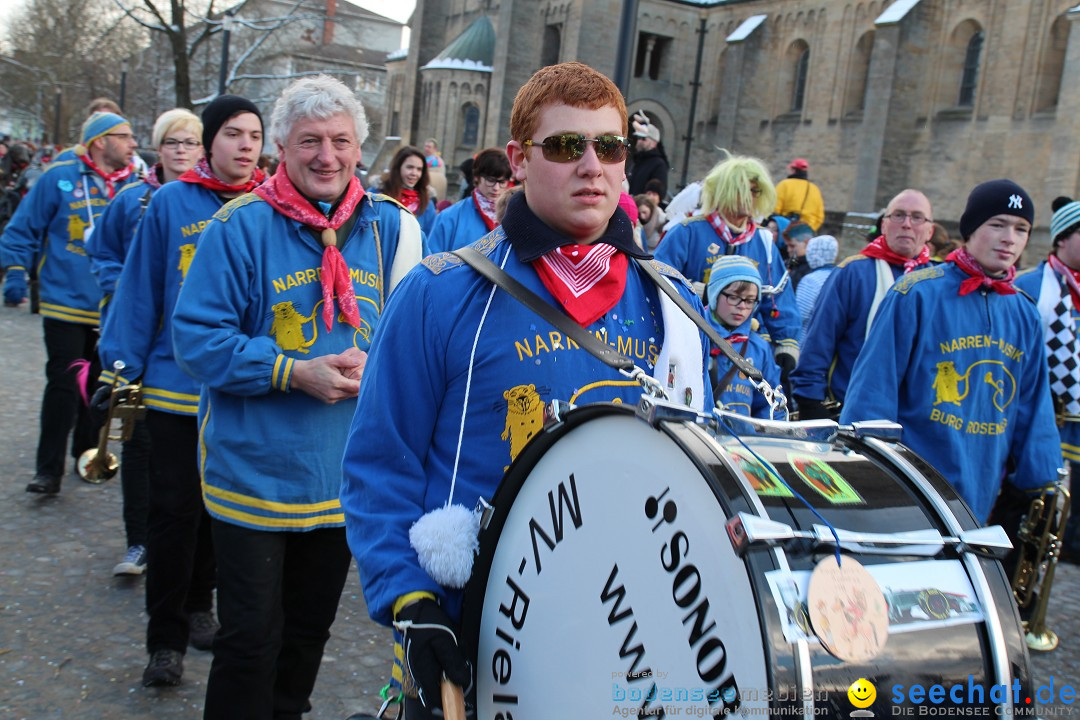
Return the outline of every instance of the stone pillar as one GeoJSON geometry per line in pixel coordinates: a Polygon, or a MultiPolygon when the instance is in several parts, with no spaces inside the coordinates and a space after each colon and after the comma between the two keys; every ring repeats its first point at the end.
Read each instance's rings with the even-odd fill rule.
{"type": "Polygon", "coordinates": [[[877,210],[877,199],[882,161],[888,125],[901,31],[899,23],[876,26],[866,86],[866,100],[864,106],[862,123],[858,137],[856,179],[849,207],[854,211],[873,212],[877,210]]]}
{"type": "Polygon", "coordinates": [[[1066,195],[1076,198],[1080,193],[1080,177],[1077,172],[1080,167],[1080,96],[1072,90],[1080,86],[1080,8],[1071,10],[1066,14],[1070,27],[1067,47],[1055,117],[1051,158],[1047,169],[1045,185],[1047,198],[1066,195]]]}

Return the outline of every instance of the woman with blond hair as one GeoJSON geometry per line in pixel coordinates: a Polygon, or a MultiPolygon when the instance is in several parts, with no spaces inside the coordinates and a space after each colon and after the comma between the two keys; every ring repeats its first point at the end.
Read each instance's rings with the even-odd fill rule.
{"type": "Polygon", "coordinates": [[[726,255],[740,255],[750,258],[757,266],[761,276],[762,292],[756,315],[762,326],[762,332],[769,337],[786,386],[788,374],[798,361],[798,339],[801,321],[785,265],[771,232],[759,226],[755,219],[769,216],[776,204],[776,191],[764,163],[754,158],[727,154],[726,158],[715,166],[704,179],[701,195],[701,214],[685,219],[669,231],[657,249],[656,258],[673,266],[693,282],[707,285],[711,268],[717,259],[726,255]]]}

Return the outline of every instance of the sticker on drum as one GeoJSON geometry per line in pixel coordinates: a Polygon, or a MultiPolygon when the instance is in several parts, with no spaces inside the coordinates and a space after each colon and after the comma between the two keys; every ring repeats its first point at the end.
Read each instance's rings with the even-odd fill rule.
{"type": "Polygon", "coordinates": [[[758,604],[745,563],[736,555],[725,533],[725,514],[716,493],[691,458],[666,434],[629,414],[606,414],[560,430],[545,448],[546,436],[519,458],[496,495],[491,523],[481,536],[481,550],[472,584],[479,591],[474,605],[467,590],[463,618],[464,635],[476,641],[478,718],[604,717],[664,711],[666,715],[710,716],[725,712],[765,714],[768,677],[758,604]]]}
{"type": "Polygon", "coordinates": [[[822,645],[835,657],[848,662],[863,662],[873,659],[882,651],[888,638],[888,611],[883,592],[876,581],[862,564],[848,556],[843,557],[842,564],[837,564],[836,556],[830,556],[818,563],[810,578],[808,597],[810,622],[822,645]]]}

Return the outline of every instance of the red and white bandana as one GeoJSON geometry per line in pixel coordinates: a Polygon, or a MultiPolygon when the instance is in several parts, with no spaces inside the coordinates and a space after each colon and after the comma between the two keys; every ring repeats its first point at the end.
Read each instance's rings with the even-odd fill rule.
{"type": "Polygon", "coordinates": [[[584,328],[595,322],[617,304],[625,289],[628,264],[627,256],[605,242],[590,245],[567,244],[547,253],[536,260],[533,265],[545,287],[559,302],[567,313],[584,328]]]}

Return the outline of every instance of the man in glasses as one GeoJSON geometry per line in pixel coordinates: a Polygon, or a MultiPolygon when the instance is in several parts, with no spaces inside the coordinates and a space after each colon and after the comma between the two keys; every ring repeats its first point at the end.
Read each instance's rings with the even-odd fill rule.
{"type": "Polygon", "coordinates": [[[980,524],[986,522],[1006,474],[1019,490],[1036,489],[1055,481],[1062,460],[1043,345],[1043,332],[1035,302],[1014,287],[1015,264],[1028,242],[1034,217],[1034,206],[1027,192],[1009,179],[980,183],[970,194],[959,226],[964,243],[943,262],[899,279],[888,292],[854,368],[840,420],[846,422],[881,419],[898,422],[904,427],[903,442],[941,472],[965,501],[980,524]]]}
{"type": "Polygon", "coordinates": [[[22,201],[0,239],[0,264],[7,270],[6,283],[25,282],[25,272],[37,262],[47,363],[35,478],[25,487],[28,492],[55,495],[60,489],[69,435],[75,430],[70,452],[74,458],[98,443],[97,428],[82,403],[72,362],[89,361],[91,378],[97,376],[96,348],[100,315],[101,292],[91,272],[84,244],[94,231],[102,212],[120,188],[137,179],[131,163],[136,144],[130,123],[115,113],[95,113],[83,125],[80,143],[72,160],[53,162],[22,201]]]}
{"type": "MultiPolygon", "coordinates": [[[[504,472],[530,438],[540,431],[550,401],[638,403],[642,386],[608,367],[452,254],[431,255],[407,276],[390,300],[372,346],[345,455],[342,495],[350,544],[359,565],[368,609],[375,621],[397,627],[405,697],[404,718],[427,718],[440,705],[439,678],[444,674],[463,688],[471,685],[471,670],[455,640],[462,592],[429,576],[410,543],[410,527],[424,515],[448,503],[472,507],[480,496],[491,497],[504,472]]],[[[708,342],[685,315],[663,313],[658,289],[634,260],[649,257],[636,246],[630,219],[618,206],[627,152],[627,115],[621,92],[608,78],[581,63],[565,63],[540,69],[518,92],[513,105],[507,153],[513,178],[525,188],[510,199],[502,225],[471,246],[574,322],[630,355],[646,374],[662,377],[671,397],[702,408],[713,405],[706,369],[708,342]],[[672,347],[684,348],[680,361],[672,360],[672,347]]],[[[687,283],[672,269],[657,265],[699,314],[705,311],[687,283]]]]}
{"type": "Polygon", "coordinates": [[[495,209],[496,202],[509,185],[511,168],[505,152],[499,148],[489,148],[480,152],[474,160],[472,168],[474,188],[468,196],[442,211],[436,218],[428,240],[428,247],[431,252],[448,252],[470,244],[487,234],[498,225],[495,209]]]}
{"type": "Polygon", "coordinates": [[[890,200],[883,216],[882,233],[859,253],[844,260],[827,280],[818,297],[815,310],[803,340],[798,366],[791,376],[793,394],[801,419],[835,417],[847,391],[852,369],[877,314],[879,305],[896,279],[930,263],[928,241],[933,232],[932,210],[929,199],[919,190],[905,189],[890,200]]]}

